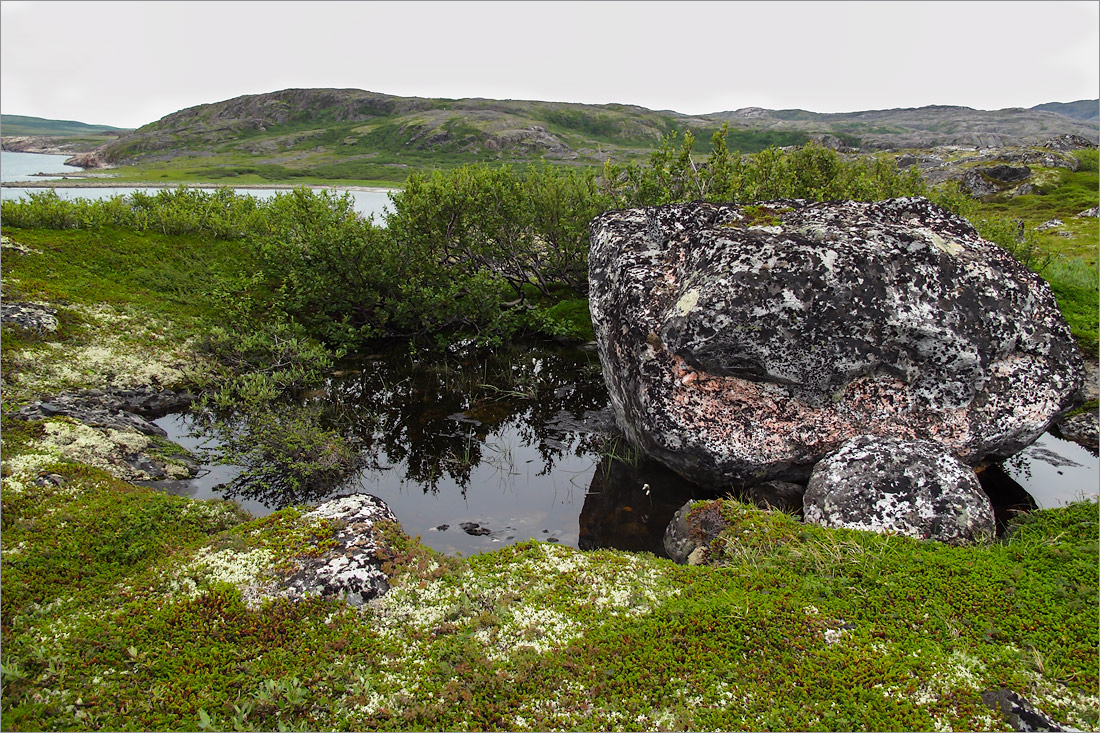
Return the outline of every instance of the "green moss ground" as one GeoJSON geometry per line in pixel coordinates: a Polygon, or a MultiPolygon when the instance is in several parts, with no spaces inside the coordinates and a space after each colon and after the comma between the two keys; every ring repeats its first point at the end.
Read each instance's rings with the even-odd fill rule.
{"type": "MultiPolygon", "coordinates": [[[[1019,691],[1056,719],[1090,730],[1097,724],[1097,507],[1090,503],[1034,513],[1018,522],[1010,539],[969,549],[864,533],[824,530],[727,500],[701,507],[722,513],[731,526],[711,547],[717,566],[685,567],[649,555],[604,551],[588,553],[534,541],[462,560],[441,557],[393,529],[391,593],[360,610],[318,599],[294,602],[265,591],[265,584],[294,566],[294,558],[325,550],[333,525],[307,522],[293,509],[248,522],[221,502],[195,502],[124,484],[85,466],[52,463],[43,467],[65,477],[60,485],[35,486],[17,467],[5,480],[3,495],[3,725],[6,730],[384,729],[393,730],[645,730],[668,729],[781,730],[1007,729],[979,700],[982,690],[1004,686],[1019,691]]],[[[33,454],[33,442],[5,438],[5,463],[33,454]]]]}

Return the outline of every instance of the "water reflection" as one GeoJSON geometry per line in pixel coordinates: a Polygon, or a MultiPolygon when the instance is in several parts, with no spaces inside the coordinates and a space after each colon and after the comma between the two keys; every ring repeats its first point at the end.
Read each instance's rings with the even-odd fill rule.
{"type": "Polygon", "coordinates": [[[504,478],[517,475],[517,447],[522,445],[537,454],[534,476],[547,476],[565,457],[579,457],[591,454],[591,441],[585,439],[608,425],[607,399],[596,355],[573,349],[523,349],[422,361],[410,356],[385,355],[345,365],[312,400],[343,406],[344,432],[365,454],[370,470],[382,471],[401,464],[406,481],[420,486],[425,493],[438,493],[443,480],[459,486],[464,496],[471,485],[473,468],[486,463],[504,478]]]}
{"type": "MultiPolygon", "coordinates": [[[[716,495],[694,486],[659,464],[638,459],[614,440],[615,431],[597,355],[577,348],[515,345],[490,352],[470,352],[427,358],[399,350],[347,361],[317,390],[301,397],[300,406],[351,441],[362,463],[343,483],[306,492],[271,489],[249,481],[247,472],[193,495],[236,498],[257,516],[294,503],[314,504],[341,493],[365,491],[385,499],[408,532],[440,552],[469,555],[535,537],[585,549],[609,547],[663,554],[663,533],[676,510],[688,500],[716,495]]],[[[1096,490],[1097,458],[1049,435],[1003,466],[992,466],[982,473],[982,484],[995,503],[999,528],[1016,512],[1060,504],[1096,490]]],[[[784,485],[746,489],[740,498],[760,505],[765,501],[797,514],[802,486],[784,485]]],[[[174,440],[185,429],[158,420],[174,440]]]]}

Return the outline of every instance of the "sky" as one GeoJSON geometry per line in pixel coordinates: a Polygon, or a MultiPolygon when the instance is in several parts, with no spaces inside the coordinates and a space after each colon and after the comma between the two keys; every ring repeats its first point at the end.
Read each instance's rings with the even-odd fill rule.
{"type": "Polygon", "coordinates": [[[186,107],[288,88],[355,88],[401,96],[512,99],[591,103],[621,103],[694,115],[751,107],[841,112],[941,104],[993,109],[1100,98],[1100,2],[872,2],[678,2],[622,0],[614,2],[294,2],[210,2],[55,2],[51,0],[1,0],[0,5],[0,112],[137,128],[186,107]]]}

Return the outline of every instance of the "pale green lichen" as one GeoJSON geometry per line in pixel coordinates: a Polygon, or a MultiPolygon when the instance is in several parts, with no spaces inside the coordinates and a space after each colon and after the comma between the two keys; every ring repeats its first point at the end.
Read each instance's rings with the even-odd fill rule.
{"type": "Polygon", "coordinates": [[[96,429],[81,423],[62,421],[49,421],[44,424],[45,435],[43,445],[56,451],[66,459],[82,463],[106,471],[123,480],[148,480],[154,477],[147,472],[132,467],[124,460],[141,452],[150,444],[150,439],[141,433],[108,429],[96,429]]]}

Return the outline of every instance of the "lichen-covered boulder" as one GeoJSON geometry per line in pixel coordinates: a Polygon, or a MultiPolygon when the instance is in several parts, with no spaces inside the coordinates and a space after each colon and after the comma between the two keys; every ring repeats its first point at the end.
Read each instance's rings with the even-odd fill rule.
{"type": "Polygon", "coordinates": [[[751,206],[690,204],[607,212],[591,222],[590,305],[603,370],[618,423],[629,439],[688,479],[719,491],[772,479],[805,481],[816,461],[854,435],[871,433],[934,441],[969,464],[1011,455],[1030,443],[1069,408],[1083,376],[1080,357],[1048,286],[1003,250],[979,237],[968,223],[923,198],[904,198],[875,203],[815,203],[788,199],[751,206]]]}
{"type": "Polygon", "coordinates": [[[989,498],[982,489],[974,470],[932,443],[864,435],[850,440],[815,466],[804,496],[805,522],[823,526],[892,533],[953,544],[965,544],[993,536],[995,532],[994,512],[989,498]]]}
{"type": "Polygon", "coordinates": [[[315,595],[340,599],[351,605],[358,606],[387,592],[389,588],[387,578],[382,569],[376,530],[379,522],[397,523],[397,519],[383,500],[370,494],[360,493],[331,499],[304,515],[303,520],[325,519],[336,522],[338,528],[332,538],[337,544],[317,557],[300,558],[298,569],[281,583],[284,595],[292,598],[315,595]]]}

